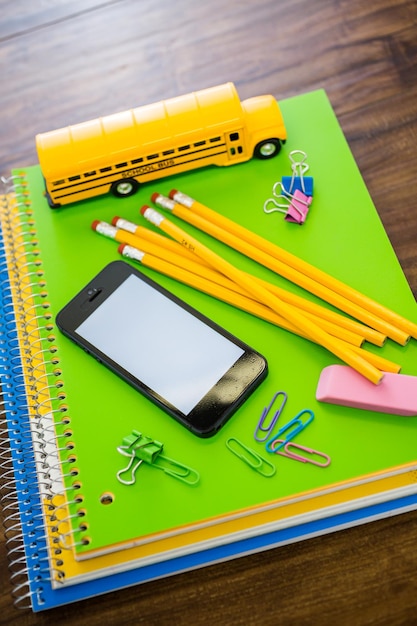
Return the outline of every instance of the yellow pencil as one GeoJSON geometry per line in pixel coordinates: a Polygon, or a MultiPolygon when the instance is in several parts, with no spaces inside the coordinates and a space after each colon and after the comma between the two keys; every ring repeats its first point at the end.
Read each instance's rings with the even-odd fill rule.
{"type": "MultiPolygon", "coordinates": [[[[378,331],[317,304],[252,275],[253,279],[258,281],[284,301],[301,309],[306,313],[310,313],[328,323],[329,325],[321,323],[330,332],[331,327],[340,326],[340,331],[330,333],[356,345],[361,345],[365,340],[378,346],[384,345],[387,336],[378,331]],[[348,333],[352,333],[349,340],[348,333]]],[[[199,258],[193,255],[198,260],[187,264],[187,269],[239,293],[248,294],[243,288],[220,273],[208,267],[207,263],[199,264],[199,258]]],[[[166,259],[166,248],[159,250],[156,246],[151,249],[144,241],[141,247],[145,252],[149,252],[161,258],[166,259]]],[[[182,268],[184,259],[170,250],[170,261],[182,268]]],[[[179,243],[173,242],[179,249],[183,249],[179,243]]]]}
{"type": "Polygon", "coordinates": [[[183,207],[175,202],[170,205],[173,201],[154,194],[152,197],[153,201],[164,208],[170,209],[175,215],[240,252],[298,285],[371,327],[404,346],[408,342],[410,335],[344,297],[299,271],[293,268],[248,242],[240,238],[235,234],[230,232],[183,207]]]}
{"type": "MultiPolygon", "coordinates": [[[[173,263],[126,244],[121,244],[118,249],[121,254],[127,258],[137,261],[149,268],[170,277],[196,289],[245,311],[257,317],[304,338],[309,338],[293,325],[270,309],[248,297],[237,293],[202,276],[197,275],[173,263]]],[[[367,352],[356,346],[351,346],[353,350],[382,371],[386,372],[397,373],[401,370],[401,366],[373,353],[367,352]]]]}
{"type": "Polygon", "coordinates": [[[306,317],[296,308],[280,300],[273,294],[246,274],[225,260],[154,210],[149,207],[142,207],[141,212],[145,218],[187,248],[210,263],[214,267],[242,286],[260,302],[267,306],[293,324],[300,330],[319,344],[326,348],[375,384],[379,384],[383,377],[383,373],[351,349],[340,340],[330,335],[306,317]]]}
{"type": "Polygon", "coordinates": [[[353,346],[351,346],[351,349],[361,355],[367,360],[380,370],[384,372],[395,373],[399,373],[401,370],[401,365],[390,361],[382,356],[366,351],[362,348],[353,346]]]}
{"type": "MultiPolygon", "coordinates": [[[[362,346],[367,336],[366,328],[359,324],[337,314],[333,314],[333,318],[329,319],[322,311],[327,310],[298,296],[287,293],[271,284],[256,277],[252,276],[253,280],[259,281],[279,297],[282,291],[282,299],[302,309],[305,315],[332,335],[338,337],[355,346],[362,346]],[[341,320],[347,323],[339,323],[341,320]]],[[[251,296],[244,288],[231,280],[223,274],[199,262],[199,257],[192,253],[195,260],[187,261],[187,270],[200,277],[217,284],[246,297],[251,296]]],[[[174,252],[142,240],[139,247],[139,242],[131,241],[131,245],[143,252],[151,254],[180,268],[184,267],[184,257],[174,252]]],[[[121,242],[124,238],[123,234],[118,234],[118,238],[121,242]]],[[[183,249],[179,243],[173,242],[178,248],[183,249]]],[[[372,331],[383,339],[384,336],[372,331]]],[[[383,342],[376,345],[382,345],[383,342]]]]}
{"type": "Polygon", "coordinates": [[[164,257],[169,254],[180,267],[186,262],[189,269],[195,273],[201,270],[214,273],[207,263],[202,263],[196,256],[176,242],[171,239],[142,227],[138,227],[137,231],[141,236],[134,235],[132,231],[128,231],[103,221],[95,220],[92,224],[92,229],[99,234],[103,235],[120,243],[129,245],[142,250],[148,253],[164,257]],[[148,231],[152,237],[143,236],[143,231],[148,231]],[[184,256],[183,252],[187,253],[184,256]]]}
{"type": "Polygon", "coordinates": [[[410,336],[417,339],[417,324],[405,318],[344,283],[296,256],[240,225],[212,210],[186,195],[172,189],[170,197],[184,206],[190,208],[199,215],[241,238],[317,281],[362,307],[366,309],[397,327],[410,336]]]}
{"type": "MultiPolygon", "coordinates": [[[[125,238],[130,240],[124,242],[124,233],[116,233],[117,240],[130,246],[126,253],[130,253],[135,259],[138,254],[142,256],[146,253],[143,262],[145,265],[151,259],[157,258],[163,261],[182,269],[184,268],[184,257],[145,241],[136,240],[131,236],[125,238]],[[135,248],[138,252],[136,253],[132,252],[135,248]]],[[[191,273],[196,276],[193,285],[198,287],[198,280],[210,281],[210,283],[218,285],[245,297],[250,297],[252,301],[253,299],[245,289],[217,271],[199,263],[199,257],[193,255],[197,261],[187,261],[187,273],[191,273]]],[[[316,316],[314,312],[304,311],[305,315],[311,319],[330,334],[358,347],[362,345],[365,340],[363,334],[346,329],[338,324],[316,316]]],[[[108,230],[106,224],[103,228],[103,222],[97,225],[97,230],[108,230]]],[[[266,287],[270,284],[265,282],[266,287]]],[[[178,242],[176,246],[181,247],[178,242]]],[[[259,279],[252,277],[255,281],[259,279]]],[[[296,328],[292,325],[292,329],[296,328]]]]}
{"type": "Polygon", "coordinates": [[[205,293],[265,320],[285,329],[304,337],[307,337],[293,325],[281,316],[277,314],[267,307],[248,297],[231,290],[224,286],[213,282],[208,279],[194,273],[158,257],[129,245],[125,244],[121,244],[118,249],[121,254],[127,258],[137,261],[147,267],[199,290],[205,293]]]}
{"type": "MultiPolygon", "coordinates": [[[[189,260],[193,260],[193,255],[188,250],[177,243],[162,235],[142,226],[136,224],[128,220],[118,216],[114,216],[110,224],[120,230],[119,236],[122,240],[122,233],[127,232],[145,242],[159,246],[169,251],[187,258],[189,260]]],[[[207,263],[200,258],[199,262],[208,267],[207,263]]],[[[124,240],[119,242],[130,243],[124,240]]]]}

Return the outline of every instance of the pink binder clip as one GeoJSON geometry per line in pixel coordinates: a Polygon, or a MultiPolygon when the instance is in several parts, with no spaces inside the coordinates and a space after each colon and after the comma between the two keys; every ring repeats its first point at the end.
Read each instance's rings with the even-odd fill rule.
{"type": "Polygon", "coordinates": [[[286,193],[290,198],[290,205],[284,220],[295,223],[302,224],[305,222],[310,205],[312,201],[312,196],[307,196],[301,191],[297,189],[294,194],[290,194],[286,193]]]}
{"type": "Polygon", "coordinates": [[[277,211],[285,214],[285,220],[293,223],[302,224],[305,222],[313,197],[305,195],[301,190],[296,189],[293,195],[285,190],[281,182],[275,182],[273,189],[273,197],[268,199],[264,204],[264,213],[271,213],[277,211]],[[286,203],[277,202],[277,200],[282,200],[286,203]],[[268,208],[271,203],[273,204],[273,208],[268,208]],[[277,193],[277,188],[281,189],[279,193],[277,193]]]}

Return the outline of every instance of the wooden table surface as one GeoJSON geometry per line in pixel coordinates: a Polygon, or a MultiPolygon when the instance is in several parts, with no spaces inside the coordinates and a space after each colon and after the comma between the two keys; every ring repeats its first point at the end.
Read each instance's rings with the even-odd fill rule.
{"type": "MultiPolygon", "coordinates": [[[[0,27],[1,90],[0,174],[7,174],[12,167],[37,163],[33,136],[41,132],[231,80],[235,83],[242,98],[269,92],[279,99],[325,87],[413,291],[417,296],[417,209],[414,195],[417,172],[417,1],[409,0],[89,0],[2,0],[0,27]]],[[[15,609],[11,600],[4,538],[0,545],[0,624],[66,624],[229,625],[378,625],[417,624],[417,511],[143,585],[36,615],[15,609]]]]}

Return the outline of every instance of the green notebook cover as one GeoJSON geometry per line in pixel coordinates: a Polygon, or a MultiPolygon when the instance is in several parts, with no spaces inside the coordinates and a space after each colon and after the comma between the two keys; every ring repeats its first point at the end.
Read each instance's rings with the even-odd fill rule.
{"type": "MultiPolygon", "coordinates": [[[[263,354],[269,362],[269,376],[216,436],[205,440],[196,437],[54,329],[69,425],[57,427],[59,434],[68,429],[77,477],[65,476],[68,501],[79,495],[83,503],[70,505],[73,529],[78,529],[80,521],[76,512],[83,508],[83,530],[74,532],[74,550],[81,557],[125,541],[129,545],[142,537],[305,492],[416,461],[417,419],[402,417],[318,403],[314,396],[322,368],[340,361],[323,348],[143,267],[148,275],[263,354]],[[305,407],[314,411],[314,420],[297,438],[295,442],[329,454],[332,464],[324,468],[266,453],[264,445],[254,441],[253,433],[261,414],[278,389],[288,393],[288,400],[279,423],[284,425],[305,407]],[[200,484],[191,487],[142,463],[133,486],[120,485],[115,475],[127,462],[116,450],[134,428],[164,443],[164,454],[200,472],[200,484]],[[229,452],[225,441],[234,436],[276,465],[276,476],[266,479],[229,452]],[[113,501],[105,505],[101,497],[111,493],[113,501]],[[75,480],[79,487],[76,492],[72,487],[75,480]],[[86,536],[89,545],[81,545],[86,536]]],[[[280,101],[289,137],[278,158],[222,168],[210,167],[144,185],[135,196],[121,200],[109,195],[51,210],[46,203],[40,167],[25,168],[27,202],[31,204],[49,309],[53,316],[106,264],[118,258],[116,243],[93,232],[90,226],[95,219],[109,222],[116,215],[153,229],[138,213],[154,191],[167,195],[174,187],[324,270],[416,322],[417,306],[324,90],[280,101]],[[263,204],[271,195],[274,182],[291,173],[290,150],[305,150],[314,182],[314,199],[304,226],[288,223],[280,213],[264,214],[263,204]]],[[[237,266],[311,299],[307,293],[216,241],[173,218],[175,222],[237,266]]],[[[413,340],[403,348],[389,340],[383,348],[366,347],[402,365],[402,374],[417,374],[417,342],[413,340]]],[[[64,463],[63,472],[68,474],[69,463],[64,463]]]]}

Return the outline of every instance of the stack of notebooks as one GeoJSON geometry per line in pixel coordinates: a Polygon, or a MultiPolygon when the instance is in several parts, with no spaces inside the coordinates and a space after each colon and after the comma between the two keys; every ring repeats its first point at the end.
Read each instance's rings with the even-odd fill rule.
{"type": "MultiPolygon", "coordinates": [[[[416,303],[324,91],[318,91],[280,101],[289,139],[277,158],[224,168],[211,167],[145,185],[134,196],[120,200],[108,195],[53,210],[46,203],[42,176],[38,165],[13,171],[5,189],[1,210],[1,258],[0,369],[4,406],[2,417],[3,518],[11,557],[12,585],[16,605],[40,611],[111,591],[414,509],[417,503],[416,419],[317,402],[316,390],[321,370],[339,360],[321,347],[149,269],[141,268],[143,272],[263,354],[269,362],[269,375],[216,436],[199,439],[60,334],[55,325],[55,314],[107,264],[119,257],[115,243],[95,233],[90,226],[95,219],[110,222],[116,214],[147,227],[139,211],[155,191],[165,195],[174,187],[293,253],[412,320],[417,321],[416,303]],[[255,426],[278,390],[289,396],[280,419],[284,423],[306,408],[314,414],[314,421],[297,437],[298,444],[323,452],[331,461],[326,467],[267,453],[263,444],[254,440],[255,426]],[[301,226],[285,221],[280,213],[267,214],[262,210],[275,182],[291,172],[289,152],[302,149],[308,156],[309,172],[314,178],[314,198],[306,222],[301,226]],[[118,451],[123,439],[135,429],[163,443],[167,455],[198,471],[201,481],[191,486],[145,464],[139,467],[134,485],[121,485],[116,476],[128,461],[118,451]],[[273,476],[264,475],[230,452],[226,441],[237,440],[269,460],[276,470],[273,476]]],[[[209,237],[182,225],[229,261],[298,294],[301,290],[209,237]]],[[[416,375],[417,341],[411,340],[405,347],[388,340],[383,347],[368,345],[367,349],[401,365],[403,374],[416,375]]]]}

